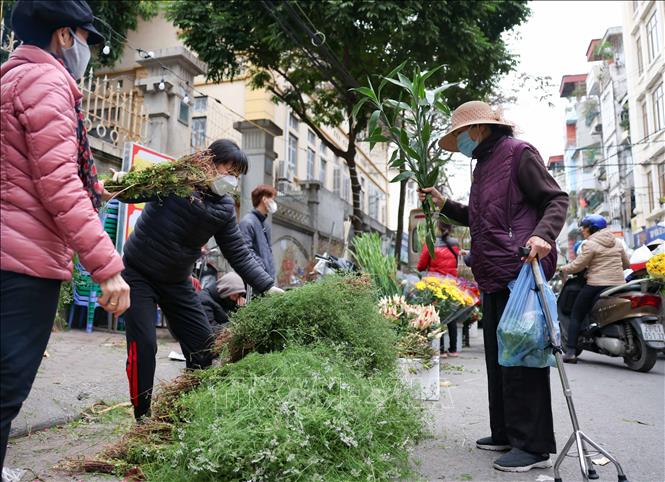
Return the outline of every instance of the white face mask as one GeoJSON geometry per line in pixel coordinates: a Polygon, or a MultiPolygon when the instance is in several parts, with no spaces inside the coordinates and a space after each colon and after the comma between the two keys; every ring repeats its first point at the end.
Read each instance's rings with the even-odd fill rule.
{"type": "Polygon", "coordinates": [[[273,214],[277,211],[278,207],[276,202],[274,200],[270,200],[267,205],[268,212],[272,214],[273,214]]]}
{"type": "Polygon", "coordinates": [[[78,37],[73,29],[69,29],[74,40],[72,47],[62,49],[63,60],[66,67],[77,81],[81,79],[83,76],[90,60],[91,54],[89,46],[78,37]]]}
{"type": "Polygon", "coordinates": [[[238,184],[238,178],[234,176],[224,174],[226,175],[220,175],[211,183],[210,187],[212,192],[220,196],[233,192],[236,188],[238,184]]]}

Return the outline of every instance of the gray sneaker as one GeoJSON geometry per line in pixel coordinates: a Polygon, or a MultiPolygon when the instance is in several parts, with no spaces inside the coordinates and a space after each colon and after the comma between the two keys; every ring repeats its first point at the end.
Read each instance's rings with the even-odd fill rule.
{"type": "Polygon", "coordinates": [[[513,448],[508,452],[495,461],[493,465],[495,469],[507,472],[526,472],[535,468],[548,468],[552,466],[549,454],[534,454],[517,448],[513,448]]]}
{"type": "Polygon", "coordinates": [[[511,449],[511,446],[507,443],[501,443],[495,442],[493,438],[491,437],[486,437],[476,440],[476,447],[483,450],[496,451],[507,451],[511,449]]]}

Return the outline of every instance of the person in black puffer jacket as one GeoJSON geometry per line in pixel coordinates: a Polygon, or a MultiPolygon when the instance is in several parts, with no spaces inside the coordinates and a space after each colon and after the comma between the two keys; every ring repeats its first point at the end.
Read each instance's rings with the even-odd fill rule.
{"type": "Polygon", "coordinates": [[[137,420],[149,414],[157,348],[155,323],[156,319],[156,304],[160,306],[181,346],[188,369],[208,367],[212,361],[211,345],[213,338],[210,324],[189,279],[194,264],[201,254],[201,248],[213,235],[222,252],[235,271],[257,292],[281,292],[246,245],[237,223],[234,199],[229,194],[237,184],[237,177],[247,172],[248,164],[246,154],[232,141],[223,139],[214,142],[209,146],[219,175],[211,184],[210,189],[196,192],[191,198],[169,197],[148,202],[124,248],[125,269],[123,276],[131,288],[131,305],[125,315],[128,358],[126,367],[134,413],[137,420]]]}

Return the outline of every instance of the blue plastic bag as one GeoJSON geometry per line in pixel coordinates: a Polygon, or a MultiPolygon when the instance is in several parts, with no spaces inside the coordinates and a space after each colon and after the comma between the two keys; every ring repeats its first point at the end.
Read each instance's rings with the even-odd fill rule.
{"type": "MultiPolygon", "coordinates": [[[[506,307],[499,323],[497,332],[499,355],[499,364],[507,367],[520,366],[538,368],[550,366],[555,366],[556,361],[552,352],[550,338],[545,317],[536,289],[534,276],[530,265],[525,264],[522,268],[518,277],[511,289],[511,293],[506,307]]],[[[545,284],[544,289],[545,300],[553,320],[556,339],[556,344],[559,345],[560,334],[557,313],[556,298],[549,285],[545,284]]],[[[538,266],[542,273],[542,267],[538,266]]]]}

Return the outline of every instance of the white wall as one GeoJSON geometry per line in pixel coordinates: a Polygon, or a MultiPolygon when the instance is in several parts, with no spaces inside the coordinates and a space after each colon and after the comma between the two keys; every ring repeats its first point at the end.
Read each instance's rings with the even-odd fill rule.
{"type": "Polygon", "coordinates": [[[639,231],[641,227],[654,225],[665,213],[660,207],[658,201],[660,195],[657,164],[665,162],[665,128],[654,134],[654,108],[652,94],[656,87],[665,81],[665,3],[650,1],[637,2],[638,8],[633,11],[633,2],[624,2],[624,23],[623,28],[625,57],[628,82],[629,108],[633,159],[635,164],[634,170],[636,190],[636,215],[632,223],[633,231],[639,231]],[[648,60],[648,53],[646,23],[655,12],[658,22],[659,50],[652,60],[648,60]],[[643,71],[639,73],[637,41],[639,37],[642,48],[643,71]],[[649,189],[656,200],[654,209],[650,210],[648,204],[649,189]],[[653,183],[647,184],[647,175],[651,171],[653,183]],[[643,119],[644,109],[647,116],[647,125],[645,130],[643,119]]]}

